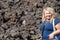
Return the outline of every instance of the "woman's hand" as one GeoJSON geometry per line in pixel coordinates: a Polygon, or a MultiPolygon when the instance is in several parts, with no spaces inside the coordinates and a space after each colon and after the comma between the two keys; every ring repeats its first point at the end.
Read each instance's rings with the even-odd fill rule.
{"type": "Polygon", "coordinates": [[[54,39],[54,34],[52,33],[50,34],[49,35],[49,39],[52,40],[54,39]]]}

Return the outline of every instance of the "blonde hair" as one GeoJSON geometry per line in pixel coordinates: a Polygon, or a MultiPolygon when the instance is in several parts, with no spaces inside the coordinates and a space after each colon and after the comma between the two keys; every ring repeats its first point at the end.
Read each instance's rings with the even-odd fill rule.
{"type": "Polygon", "coordinates": [[[51,23],[52,21],[53,20],[55,15],[54,16],[55,12],[54,9],[51,7],[45,7],[47,8],[43,8],[42,17],[42,21],[43,23],[46,19],[45,16],[45,12],[46,10],[50,12],[52,15],[51,19],[50,20],[51,23]]]}

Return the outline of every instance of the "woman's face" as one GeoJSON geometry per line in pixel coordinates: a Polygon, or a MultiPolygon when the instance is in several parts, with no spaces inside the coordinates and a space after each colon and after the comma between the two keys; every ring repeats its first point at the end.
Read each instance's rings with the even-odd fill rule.
{"type": "Polygon", "coordinates": [[[46,10],[45,12],[45,16],[46,20],[49,20],[51,18],[52,14],[51,12],[50,14],[50,12],[46,10]]]}

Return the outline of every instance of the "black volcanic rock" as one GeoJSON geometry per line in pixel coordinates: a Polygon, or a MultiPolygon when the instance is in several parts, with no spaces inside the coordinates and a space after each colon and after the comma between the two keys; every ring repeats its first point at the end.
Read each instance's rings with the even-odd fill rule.
{"type": "Polygon", "coordinates": [[[40,38],[42,38],[41,34],[40,25],[42,17],[42,16],[41,12],[42,14],[42,9],[45,7],[49,7],[47,6],[52,7],[56,10],[54,11],[57,12],[56,15],[57,13],[56,17],[60,19],[60,0],[0,0],[0,40],[43,40],[40,38]]]}

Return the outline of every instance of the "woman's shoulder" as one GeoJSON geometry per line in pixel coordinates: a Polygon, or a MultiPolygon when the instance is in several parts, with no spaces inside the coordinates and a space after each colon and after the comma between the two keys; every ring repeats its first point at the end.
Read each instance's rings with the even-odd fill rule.
{"type": "Polygon", "coordinates": [[[45,22],[41,22],[40,24],[41,28],[43,26],[45,26],[45,22]]]}
{"type": "Polygon", "coordinates": [[[40,23],[41,24],[43,24],[43,25],[47,22],[45,21],[40,23]]]}
{"type": "Polygon", "coordinates": [[[56,18],[55,19],[56,22],[60,22],[60,19],[56,18]]]}
{"type": "Polygon", "coordinates": [[[44,25],[44,22],[41,22],[40,25],[44,25]]]}
{"type": "Polygon", "coordinates": [[[54,20],[55,24],[56,24],[60,23],[60,20],[57,18],[55,18],[55,22],[54,20]]]}

